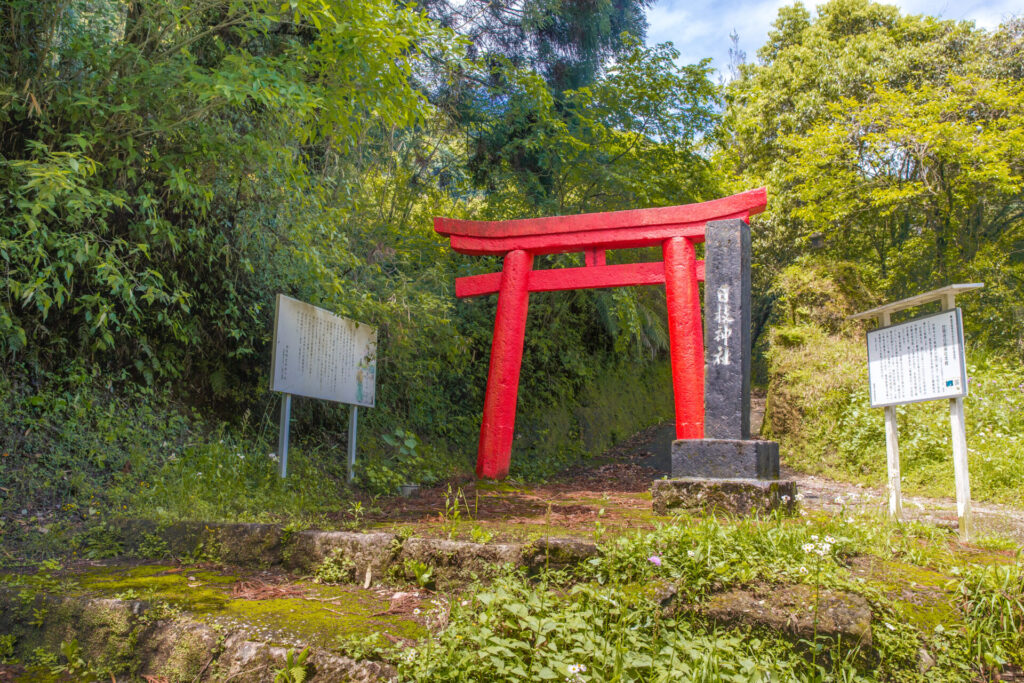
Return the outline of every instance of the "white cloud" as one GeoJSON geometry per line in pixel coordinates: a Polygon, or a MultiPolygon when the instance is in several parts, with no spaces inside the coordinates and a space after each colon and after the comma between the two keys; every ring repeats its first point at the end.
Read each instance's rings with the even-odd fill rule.
{"type": "MultiPolygon", "coordinates": [[[[649,25],[647,40],[649,44],[672,41],[681,54],[680,62],[693,63],[704,57],[712,57],[714,66],[720,71],[725,69],[729,61],[730,33],[735,29],[739,37],[739,48],[746,51],[748,61],[755,60],[757,50],[765,41],[772,22],[776,19],[780,7],[793,4],[793,0],[730,0],[726,2],[716,2],[712,0],[659,0],[648,12],[649,25]]],[[[1017,0],[890,0],[887,4],[896,4],[906,14],[930,14],[949,19],[972,20],[981,28],[992,29],[1012,16],[1023,13],[1017,0]]],[[[816,7],[824,2],[809,0],[804,3],[810,7],[816,7]]]]}

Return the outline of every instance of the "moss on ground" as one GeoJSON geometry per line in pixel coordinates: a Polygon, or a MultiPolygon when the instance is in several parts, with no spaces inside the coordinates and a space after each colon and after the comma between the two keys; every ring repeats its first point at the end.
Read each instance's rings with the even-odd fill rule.
{"type": "Polygon", "coordinates": [[[962,617],[952,604],[954,594],[952,588],[953,576],[928,568],[900,561],[870,558],[870,565],[866,573],[872,584],[878,587],[889,599],[892,608],[903,621],[913,626],[923,633],[931,633],[939,625],[948,629],[961,623],[962,617]]]}
{"type": "Polygon", "coordinates": [[[247,577],[207,570],[185,569],[163,565],[148,565],[129,568],[108,567],[89,571],[78,577],[82,592],[103,597],[129,596],[164,603],[187,612],[198,620],[251,630],[266,642],[287,644],[298,642],[329,648],[335,647],[339,636],[350,638],[385,633],[404,639],[416,640],[426,635],[426,629],[416,620],[407,616],[385,614],[389,605],[374,592],[352,587],[323,586],[305,582],[294,582],[287,585],[305,593],[307,597],[286,597],[255,600],[231,596],[232,586],[247,577]]]}

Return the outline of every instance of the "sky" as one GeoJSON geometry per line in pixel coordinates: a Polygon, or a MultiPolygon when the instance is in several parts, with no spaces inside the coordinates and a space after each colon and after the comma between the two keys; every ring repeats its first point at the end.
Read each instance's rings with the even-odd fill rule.
{"type": "MultiPolygon", "coordinates": [[[[648,45],[671,41],[681,53],[680,63],[693,63],[706,56],[712,57],[714,67],[721,71],[727,67],[729,59],[730,33],[735,29],[739,37],[739,47],[747,52],[747,61],[755,61],[757,49],[763,44],[780,7],[793,4],[793,0],[730,0],[716,2],[712,0],[658,0],[648,11],[648,45]]],[[[906,14],[929,14],[948,19],[973,20],[979,27],[993,29],[1003,20],[1017,14],[1024,14],[1024,4],[1019,0],[885,0],[885,4],[897,5],[906,14]]],[[[810,9],[824,3],[813,0],[804,0],[804,4],[810,9]]]]}

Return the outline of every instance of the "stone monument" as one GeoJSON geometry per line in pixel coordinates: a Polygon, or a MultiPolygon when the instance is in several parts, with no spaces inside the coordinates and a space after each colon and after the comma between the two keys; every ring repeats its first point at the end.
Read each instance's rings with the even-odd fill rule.
{"type": "Polygon", "coordinates": [[[673,509],[706,509],[712,507],[740,513],[773,509],[781,504],[792,505],[796,492],[794,481],[779,481],[780,468],[778,443],[750,438],[751,317],[751,246],[749,225],[740,218],[708,222],[705,235],[704,337],[705,341],[704,438],[674,440],[671,450],[671,478],[654,482],[652,490],[654,509],[662,515],[673,509]]]}

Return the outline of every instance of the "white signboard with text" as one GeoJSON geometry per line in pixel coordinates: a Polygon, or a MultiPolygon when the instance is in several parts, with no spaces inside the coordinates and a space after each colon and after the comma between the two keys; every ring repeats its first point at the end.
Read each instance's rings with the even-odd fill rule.
{"type": "Polygon", "coordinates": [[[939,399],[959,398],[967,395],[967,384],[961,311],[957,308],[867,332],[870,396],[872,408],[939,399]]]}
{"type": "Polygon", "coordinates": [[[283,295],[278,294],[276,306],[271,377],[271,390],[296,395],[374,408],[375,391],[377,332],[375,328],[338,316],[328,311],[283,295]]]}

